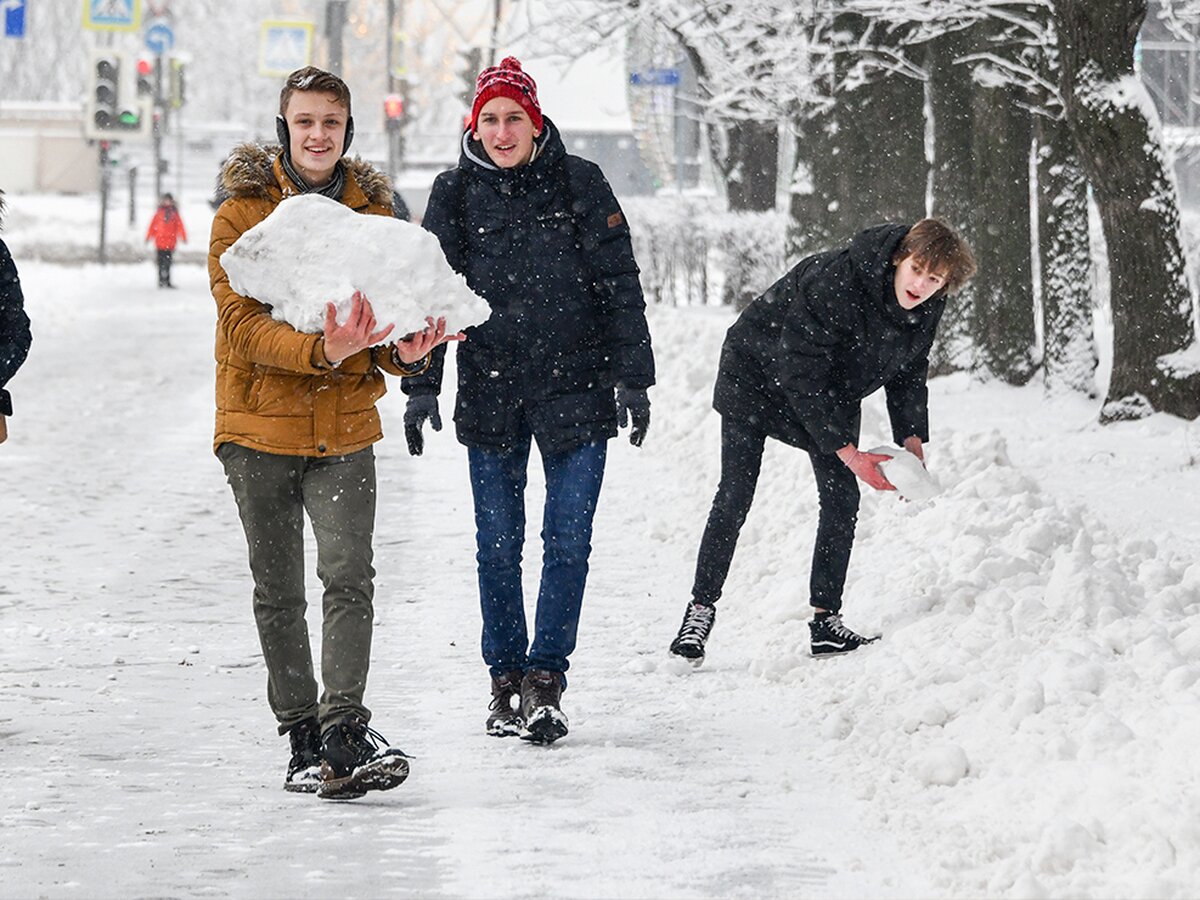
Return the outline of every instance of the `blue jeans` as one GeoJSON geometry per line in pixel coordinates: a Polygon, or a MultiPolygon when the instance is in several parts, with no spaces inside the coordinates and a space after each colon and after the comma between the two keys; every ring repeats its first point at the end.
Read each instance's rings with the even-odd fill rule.
{"type": "Polygon", "coordinates": [[[575,644],[590,555],[592,524],[604,473],[607,441],[598,441],[563,453],[543,455],[546,489],[542,536],[543,560],[532,645],[529,641],[523,599],[521,566],[525,527],[524,496],[531,439],[527,433],[512,450],[501,452],[471,446],[468,457],[477,531],[477,565],[483,624],[481,654],[493,675],[540,668],[565,674],[575,644]]]}

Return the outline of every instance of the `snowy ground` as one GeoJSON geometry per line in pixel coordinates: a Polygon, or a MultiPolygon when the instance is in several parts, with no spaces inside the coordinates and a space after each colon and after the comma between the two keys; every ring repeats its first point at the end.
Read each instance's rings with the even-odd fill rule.
{"type": "MultiPolygon", "coordinates": [[[[378,446],[381,499],[376,545],[378,627],[368,700],[380,731],[414,757],[412,777],[396,791],[341,805],[280,790],[287,743],[274,733],[250,610],[244,541],[220,466],[211,454],[213,306],[202,267],[178,266],[176,292],[156,291],[152,264],[68,267],[20,261],[36,345],[11,387],[17,411],[0,454],[4,567],[0,601],[0,897],[290,896],[611,897],[1186,897],[1200,895],[1200,564],[1200,426],[1164,417],[1099,430],[1093,402],[946,379],[933,383],[931,465],[947,491],[922,505],[879,494],[865,498],[847,597],[848,623],[884,631],[884,641],[847,659],[813,661],[806,656],[805,589],[816,496],[804,454],[772,445],[703,669],[671,664],[664,652],[681,615],[717,467],[717,418],[707,405],[726,311],[655,309],[651,323],[660,370],[650,437],[641,451],[615,442],[597,523],[588,598],[565,705],[573,731],[551,749],[484,737],[487,677],[479,658],[470,502],[463,450],[443,431],[417,461],[404,452],[398,389],[381,403],[388,437],[378,446]]],[[[864,447],[886,442],[881,403],[865,413],[864,447]]],[[[204,242],[208,223],[194,221],[193,244],[204,242]]],[[[14,216],[5,237],[18,247],[14,216]]]]}

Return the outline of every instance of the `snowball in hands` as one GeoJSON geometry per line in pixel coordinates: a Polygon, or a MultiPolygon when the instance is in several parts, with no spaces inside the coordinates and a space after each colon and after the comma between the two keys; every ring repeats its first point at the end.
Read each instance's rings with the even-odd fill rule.
{"type": "Polygon", "coordinates": [[[314,193],[287,198],[262,222],[244,233],[219,259],[235,292],[271,306],[273,317],[304,333],[322,333],[327,302],[335,302],[338,322],[345,322],[355,290],[361,291],[371,303],[379,330],[392,323],[396,326],[385,342],[426,327],[425,316],[446,316],[449,334],[485,320],[490,308],[447,263],[436,237],[418,226],[390,217],[360,214],[338,202],[314,193]]]}
{"type": "Polygon", "coordinates": [[[888,446],[882,446],[871,449],[870,453],[886,455],[892,458],[879,464],[880,470],[901,496],[909,500],[924,500],[933,498],[940,494],[942,489],[939,483],[925,468],[920,459],[906,450],[888,446]]]}

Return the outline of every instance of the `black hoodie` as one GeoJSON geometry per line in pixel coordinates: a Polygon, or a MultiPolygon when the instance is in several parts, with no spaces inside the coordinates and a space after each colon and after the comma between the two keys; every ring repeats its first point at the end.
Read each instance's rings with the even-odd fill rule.
{"type": "MultiPolygon", "coordinates": [[[[16,268],[8,249],[0,239],[0,415],[12,415],[11,397],[4,387],[26,358],[31,342],[30,322],[23,309],[23,296],[16,268]]],[[[3,197],[0,195],[0,222],[4,211],[3,197]]]]}
{"type": "Polygon", "coordinates": [[[903,310],[895,296],[893,255],[910,226],[890,223],[861,232],[846,248],[806,257],[748,307],[728,331],[714,394],[714,407],[724,416],[744,420],[778,440],[825,454],[857,441],[861,399],[884,386],[895,442],[913,435],[928,440],[927,387],[928,355],[945,302],[941,292],[912,310],[903,310]]]}

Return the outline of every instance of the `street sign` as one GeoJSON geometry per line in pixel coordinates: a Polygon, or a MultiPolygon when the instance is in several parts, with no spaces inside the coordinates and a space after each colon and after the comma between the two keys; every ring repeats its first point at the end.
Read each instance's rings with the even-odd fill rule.
{"type": "Polygon", "coordinates": [[[113,31],[135,31],[140,27],[141,15],[141,0],[84,0],[83,28],[90,30],[113,31]]]}
{"type": "Polygon", "coordinates": [[[168,23],[161,21],[156,21],[146,29],[144,36],[145,45],[150,52],[157,56],[161,56],[173,49],[175,41],[173,31],[168,23]]]}
{"type": "Polygon", "coordinates": [[[653,68],[642,71],[630,73],[630,84],[636,86],[677,86],[680,81],[680,70],[673,68],[653,68]]]}
{"type": "Polygon", "coordinates": [[[4,11],[5,29],[5,37],[22,38],[25,33],[25,20],[26,0],[0,0],[0,9],[4,11]]]}
{"type": "Polygon", "coordinates": [[[266,76],[286,76],[295,70],[309,65],[313,40],[314,24],[310,22],[264,21],[261,26],[260,39],[259,73],[266,76]]]}

